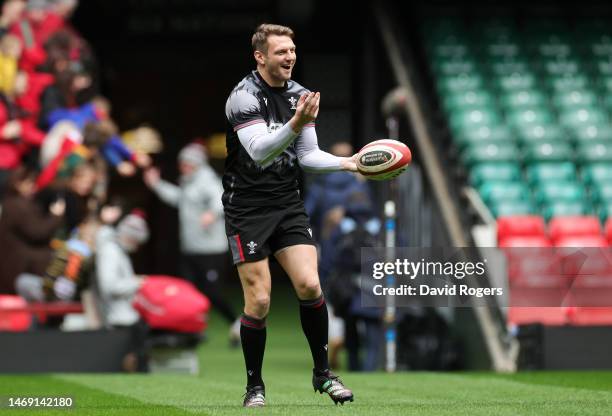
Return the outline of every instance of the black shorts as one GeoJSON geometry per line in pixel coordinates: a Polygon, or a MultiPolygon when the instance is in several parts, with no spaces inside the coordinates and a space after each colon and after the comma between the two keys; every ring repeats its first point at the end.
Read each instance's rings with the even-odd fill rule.
{"type": "Polygon", "coordinates": [[[302,244],[315,245],[312,235],[312,229],[302,201],[293,204],[277,206],[247,206],[225,205],[225,225],[234,264],[245,262],[252,262],[261,260],[278,251],[289,246],[302,244]]]}

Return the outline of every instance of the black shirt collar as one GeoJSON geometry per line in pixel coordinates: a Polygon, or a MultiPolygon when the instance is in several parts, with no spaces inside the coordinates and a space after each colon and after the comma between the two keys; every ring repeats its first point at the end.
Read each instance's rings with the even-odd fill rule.
{"type": "Polygon", "coordinates": [[[284,86],[280,87],[274,87],[269,85],[257,70],[254,70],[253,73],[261,83],[267,87],[269,89],[273,91],[279,92],[283,92],[287,91],[288,87],[288,82],[285,82],[284,86]]]}

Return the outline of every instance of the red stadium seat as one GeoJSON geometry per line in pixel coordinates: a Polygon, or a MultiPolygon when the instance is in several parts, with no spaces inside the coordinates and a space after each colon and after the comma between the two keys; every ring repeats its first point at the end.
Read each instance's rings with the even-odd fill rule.
{"type": "Polygon", "coordinates": [[[543,217],[532,215],[522,215],[520,216],[513,216],[499,217],[497,220],[497,229],[498,243],[509,237],[541,236],[545,237],[545,223],[543,217]]]}
{"type": "Polygon", "coordinates": [[[560,217],[554,217],[549,224],[549,236],[555,245],[560,246],[559,241],[568,237],[589,236],[601,236],[602,234],[601,224],[598,218],[594,216],[564,216],[560,217]]]}
{"type": "Polygon", "coordinates": [[[564,325],[568,323],[569,317],[568,308],[564,307],[510,307],[508,313],[508,323],[515,325],[519,325],[539,323],[546,325],[564,325]]]}
{"type": "Polygon", "coordinates": [[[555,246],[558,247],[608,247],[608,241],[601,235],[578,235],[576,236],[565,236],[555,240],[555,246]]]}
{"type": "Polygon", "coordinates": [[[597,326],[612,325],[612,307],[576,307],[570,317],[570,323],[574,325],[597,326]]]}
{"type": "Polygon", "coordinates": [[[502,240],[500,240],[499,245],[500,248],[541,248],[547,248],[552,247],[551,241],[545,236],[537,235],[539,236],[510,236],[506,237],[502,240]]]}
{"type": "Polygon", "coordinates": [[[611,217],[607,219],[605,226],[605,234],[609,244],[612,246],[612,217],[611,217]]]}

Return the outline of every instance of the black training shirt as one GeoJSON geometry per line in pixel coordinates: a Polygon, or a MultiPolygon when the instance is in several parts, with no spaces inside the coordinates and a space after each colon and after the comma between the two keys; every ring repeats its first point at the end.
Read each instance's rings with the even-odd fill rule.
{"type": "Polygon", "coordinates": [[[224,188],[223,205],[267,206],[292,203],[300,200],[298,184],[299,167],[293,142],[264,169],[251,158],[240,142],[237,131],[242,128],[258,123],[266,123],[268,132],[272,132],[286,124],[293,117],[299,97],[308,91],[295,81],[289,80],[284,87],[270,87],[256,70],[242,80],[233,90],[226,103],[227,134],[226,139],[227,155],[224,174],[222,179],[224,188]]]}

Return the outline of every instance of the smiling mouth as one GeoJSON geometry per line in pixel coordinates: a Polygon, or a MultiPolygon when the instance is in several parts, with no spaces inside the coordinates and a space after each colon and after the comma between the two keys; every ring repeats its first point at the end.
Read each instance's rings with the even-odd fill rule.
{"type": "Polygon", "coordinates": [[[290,65],[281,65],[282,68],[287,70],[291,70],[292,66],[290,65]]]}

